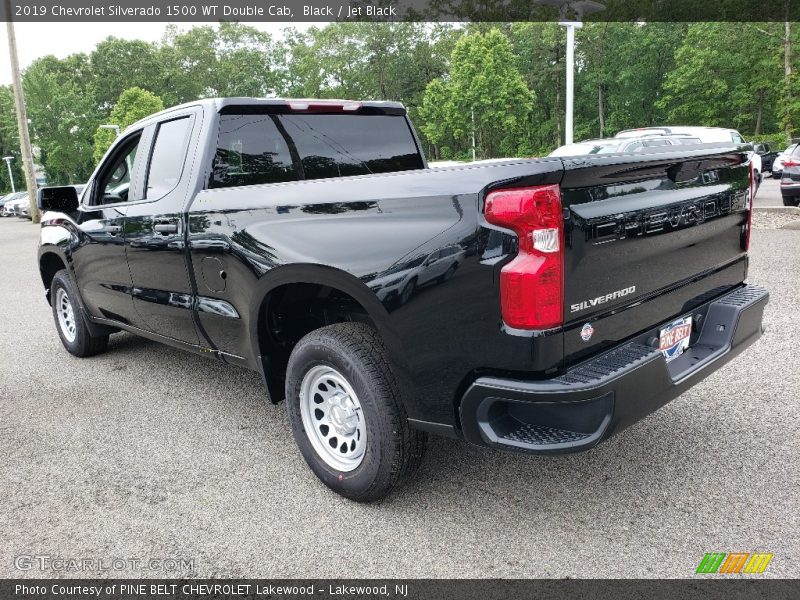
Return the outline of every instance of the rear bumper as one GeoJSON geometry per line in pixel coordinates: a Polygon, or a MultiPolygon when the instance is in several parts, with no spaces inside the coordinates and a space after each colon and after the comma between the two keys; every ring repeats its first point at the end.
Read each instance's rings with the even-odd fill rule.
{"type": "Polygon", "coordinates": [[[569,370],[562,376],[548,380],[527,381],[489,377],[480,377],[467,390],[459,407],[464,437],[474,444],[537,454],[574,452],[588,449],[658,409],[728,362],[760,337],[763,331],[762,318],[769,296],[767,291],[756,286],[746,285],[691,311],[694,323],[690,346],[681,356],[669,363],[653,344],[658,339],[659,325],[630,341],[569,370]]]}
{"type": "Polygon", "coordinates": [[[783,196],[793,197],[800,196],[800,181],[798,182],[784,183],[784,180],[781,181],[780,189],[783,196]]]}

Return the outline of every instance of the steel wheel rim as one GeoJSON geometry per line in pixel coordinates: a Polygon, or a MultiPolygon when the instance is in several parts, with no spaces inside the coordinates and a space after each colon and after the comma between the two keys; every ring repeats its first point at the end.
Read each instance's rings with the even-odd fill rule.
{"type": "Polygon", "coordinates": [[[366,447],[367,430],[361,404],[351,385],[344,376],[332,367],[325,365],[319,365],[310,369],[303,377],[300,390],[300,411],[306,435],[317,454],[328,466],[343,472],[353,471],[362,463],[366,447]]]}
{"type": "Polygon", "coordinates": [[[63,288],[58,288],[56,295],[56,309],[59,325],[62,333],[68,342],[74,342],[76,337],[77,329],[75,315],[72,304],[68,295],[63,288]]]}

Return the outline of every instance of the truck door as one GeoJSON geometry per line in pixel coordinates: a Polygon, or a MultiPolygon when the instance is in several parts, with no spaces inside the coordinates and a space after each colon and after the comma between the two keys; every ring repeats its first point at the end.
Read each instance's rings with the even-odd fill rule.
{"type": "Polygon", "coordinates": [[[132,280],[132,296],[137,315],[137,327],[191,344],[200,343],[193,317],[194,295],[186,261],[182,212],[187,196],[190,192],[190,169],[185,166],[193,128],[199,126],[200,112],[189,111],[167,116],[160,122],[152,125],[152,141],[144,174],[144,200],[129,207],[125,218],[126,254],[132,280]]]}
{"type": "Polygon", "coordinates": [[[147,154],[145,147],[149,138],[146,132],[139,130],[131,133],[117,143],[105,159],[88,185],[80,206],[77,221],[80,231],[80,243],[73,251],[73,264],[82,299],[91,315],[128,324],[136,320],[131,297],[132,282],[125,255],[123,227],[128,204],[140,200],[142,195],[141,175],[147,154]]]}

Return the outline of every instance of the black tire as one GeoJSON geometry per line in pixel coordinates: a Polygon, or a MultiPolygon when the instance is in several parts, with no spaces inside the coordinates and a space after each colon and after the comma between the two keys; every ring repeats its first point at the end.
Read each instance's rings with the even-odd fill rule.
{"type": "Polygon", "coordinates": [[[782,198],[784,206],[791,207],[795,207],[800,206],[800,196],[789,196],[783,195],[782,198]]]}
{"type": "Polygon", "coordinates": [[[107,347],[109,336],[105,335],[94,337],[90,334],[79,299],[76,294],[67,271],[62,269],[54,275],[50,288],[51,306],[56,328],[63,345],[73,355],[79,357],[89,357],[105,351],[107,347]],[[67,330],[58,315],[61,308],[61,291],[65,296],[71,307],[74,327],[74,336],[67,330]]]}
{"type": "Polygon", "coordinates": [[[309,333],[299,341],[292,352],[288,362],[285,391],[288,415],[294,437],[306,462],[321,481],[331,489],[344,497],[361,502],[368,502],[383,499],[394,488],[417,469],[423,457],[428,434],[410,428],[401,398],[401,392],[380,338],[374,328],[362,323],[349,322],[327,326],[309,333]],[[354,469],[344,472],[332,467],[315,448],[305,428],[301,408],[301,389],[305,376],[320,366],[331,367],[344,377],[357,396],[364,422],[366,443],[361,461],[354,469]]]}

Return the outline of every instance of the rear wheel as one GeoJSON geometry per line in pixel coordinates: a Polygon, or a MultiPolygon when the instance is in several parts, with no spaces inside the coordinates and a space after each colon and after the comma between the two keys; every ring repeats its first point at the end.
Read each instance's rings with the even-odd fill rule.
{"type": "Polygon", "coordinates": [[[85,323],[83,314],[75,292],[66,270],[62,269],[54,275],[50,288],[52,310],[57,331],[64,347],[72,354],[79,357],[88,357],[105,351],[110,336],[106,335],[93,337],[85,323]]]}
{"type": "Polygon", "coordinates": [[[364,502],[382,499],[419,466],[425,449],[426,434],[410,428],[401,399],[400,391],[381,340],[373,328],[365,324],[349,322],[327,326],[310,333],[300,340],[291,354],[287,368],[286,389],[287,410],[294,437],[305,460],[320,480],[337,493],[354,500],[364,502]]]}
{"type": "Polygon", "coordinates": [[[782,198],[784,206],[795,207],[800,206],[800,196],[789,196],[783,195],[782,198]]]}

